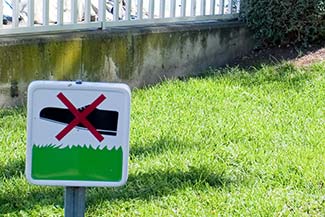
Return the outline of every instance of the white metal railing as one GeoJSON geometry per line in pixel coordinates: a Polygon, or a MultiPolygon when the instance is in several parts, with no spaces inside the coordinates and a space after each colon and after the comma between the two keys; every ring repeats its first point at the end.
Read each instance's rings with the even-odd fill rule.
{"type": "Polygon", "coordinates": [[[240,0],[0,0],[0,17],[3,17],[3,22],[0,22],[0,35],[26,33],[34,33],[56,31],[84,29],[87,28],[106,28],[110,26],[119,26],[148,23],[171,22],[189,20],[201,20],[215,18],[224,18],[235,17],[239,14],[240,0]]]}

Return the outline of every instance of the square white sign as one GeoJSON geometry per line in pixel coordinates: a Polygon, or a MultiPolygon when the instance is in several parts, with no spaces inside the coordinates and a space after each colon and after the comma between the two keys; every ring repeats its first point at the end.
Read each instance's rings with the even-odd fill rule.
{"type": "Polygon", "coordinates": [[[34,81],[29,85],[28,92],[27,117],[27,141],[26,174],[28,181],[34,184],[45,185],[76,186],[119,186],[126,183],[128,171],[129,137],[130,121],[130,103],[131,91],[127,85],[118,83],[107,83],[56,81],[34,81]]]}

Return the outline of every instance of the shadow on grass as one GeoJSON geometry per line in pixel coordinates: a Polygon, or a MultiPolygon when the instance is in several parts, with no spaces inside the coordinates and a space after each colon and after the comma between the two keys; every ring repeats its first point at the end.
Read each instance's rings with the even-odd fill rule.
{"type": "Polygon", "coordinates": [[[58,207],[63,207],[63,187],[43,187],[41,188],[37,188],[32,190],[26,194],[25,191],[21,193],[21,189],[16,189],[12,192],[8,192],[4,195],[0,195],[0,215],[9,214],[15,212],[16,214],[22,211],[27,211],[36,207],[37,206],[41,207],[50,205],[58,207]]]}
{"type": "MultiPolygon", "coordinates": [[[[287,47],[278,47],[266,48],[252,51],[251,53],[245,56],[237,58],[215,70],[209,70],[195,77],[199,77],[203,78],[210,77],[216,77],[216,78],[227,75],[240,85],[246,85],[255,86],[267,83],[276,82],[285,84],[289,84],[282,87],[294,88],[301,87],[303,82],[309,80],[311,77],[309,72],[310,68],[304,68],[298,67],[294,61],[298,58],[302,58],[325,48],[325,42],[320,42],[307,47],[308,48],[291,46],[287,47]]],[[[180,78],[180,80],[186,80],[189,78],[180,78]]]]}
{"type": "Polygon", "coordinates": [[[239,68],[248,69],[252,67],[257,67],[260,65],[277,65],[281,62],[286,61],[294,61],[298,59],[298,58],[302,58],[318,51],[325,47],[325,41],[320,41],[313,44],[311,44],[307,47],[296,45],[297,46],[291,45],[279,46],[271,47],[267,47],[253,50],[248,54],[244,56],[237,57],[227,64],[231,67],[239,66],[239,68]]]}
{"type": "MultiPolygon", "coordinates": [[[[89,207],[96,206],[99,201],[112,201],[116,200],[121,201],[125,201],[134,199],[145,200],[150,200],[155,198],[174,194],[179,190],[186,188],[191,188],[200,189],[209,187],[222,188],[229,185],[232,181],[231,179],[224,174],[224,170],[220,171],[213,170],[207,165],[200,165],[189,167],[188,170],[184,170],[178,169],[178,165],[174,165],[174,166],[146,172],[142,172],[135,174],[129,174],[128,180],[126,185],[118,188],[90,188],[87,199],[89,207]]],[[[200,146],[192,142],[184,141],[180,141],[174,138],[165,137],[150,143],[141,145],[139,144],[131,146],[130,151],[130,159],[133,161],[138,161],[143,158],[161,155],[167,152],[171,152],[176,154],[184,151],[185,150],[195,151],[194,147],[200,146]]]]}
{"type": "Polygon", "coordinates": [[[24,173],[25,166],[25,162],[21,159],[21,160],[12,161],[6,165],[0,165],[0,171],[1,177],[3,180],[6,179],[8,180],[14,177],[16,177],[20,175],[22,173],[24,173]]]}
{"type": "MultiPolygon", "coordinates": [[[[130,174],[126,185],[118,188],[90,188],[87,192],[87,206],[93,206],[97,205],[99,201],[107,200],[112,201],[117,200],[122,201],[126,201],[134,199],[147,200],[154,198],[175,194],[179,190],[186,188],[191,188],[200,189],[210,187],[222,188],[232,182],[223,173],[223,171],[218,171],[212,170],[205,166],[191,167],[185,171],[178,169],[176,164],[175,166],[164,169],[146,172],[146,171],[134,174],[130,174]]],[[[25,163],[22,159],[10,163],[0,168],[1,179],[6,182],[2,187],[2,193],[0,190],[0,215],[5,214],[9,214],[15,212],[32,210],[36,206],[50,206],[63,207],[63,197],[64,187],[51,187],[37,186],[26,184],[27,180],[23,180],[25,163]]],[[[145,157],[148,155],[158,155],[168,151],[177,149],[180,150],[192,147],[180,142],[166,139],[163,139],[156,142],[140,147],[136,147],[131,150],[131,155],[137,158],[145,157]]]]}
{"type": "Polygon", "coordinates": [[[217,171],[212,171],[205,167],[193,167],[186,171],[177,170],[173,171],[167,171],[161,170],[148,173],[143,173],[135,175],[130,175],[126,186],[117,188],[91,188],[88,192],[88,205],[90,206],[98,204],[98,201],[109,200],[109,201],[118,200],[120,201],[134,199],[147,200],[168,195],[175,194],[178,190],[183,189],[188,187],[197,189],[206,188],[207,186],[219,188],[225,187],[231,183],[231,180],[227,179],[224,174],[220,173],[217,171]]]}
{"type": "Polygon", "coordinates": [[[176,139],[164,137],[148,144],[144,144],[140,145],[141,144],[131,145],[130,147],[130,151],[129,156],[130,154],[130,159],[136,158],[140,158],[149,156],[156,156],[160,154],[162,154],[168,151],[174,151],[181,150],[190,149],[196,145],[189,142],[185,143],[180,141],[176,139]]]}
{"type": "Polygon", "coordinates": [[[24,115],[22,116],[26,117],[26,113],[27,109],[26,107],[20,106],[21,107],[7,108],[1,108],[0,106],[0,118],[4,118],[8,116],[17,116],[24,115]]]}
{"type": "MultiPolygon", "coordinates": [[[[182,189],[187,187],[199,189],[205,188],[209,186],[218,188],[222,188],[232,182],[221,173],[220,175],[217,171],[211,171],[205,167],[194,167],[186,171],[165,171],[161,170],[148,173],[134,174],[130,175],[126,186],[115,188],[90,188],[87,192],[87,206],[90,207],[94,205],[98,205],[98,202],[105,200],[114,201],[112,200],[126,201],[134,199],[147,200],[176,193],[178,189],[182,189]]],[[[22,210],[27,211],[34,208],[37,206],[49,206],[63,207],[63,187],[54,187],[32,186],[28,187],[28,190],[20,188],[16,186],[12,186],[4,193],[0,194],[0,214],[8,214],[14,212],[18,212],[22,210]]]]}
{"type": "Polygon", "coordinates": [[[218,80],[227,79],[230,85],[237,85],[247,87],[251,87],[269,85],[283,89],[299,89],[304,87],[305,83],[313,78],[313,73],[308,73],[308,70],[303,69],[295,67],[292,63],[283,62],[276,65],[260,65],[257,67],[253,67],[249,69],[242,69],[238,67],[228,67],[214,70],[212,69],[194,77],[198,79],[213,79],[218,80]]]}
{"type": "Polygon", "coordinates": [[[4,166],[0,164],[0,177],[2,181],[1,185],[0,198],[0,215],[4,214],[8,214],[13,212],[17,212],[21,210],[27,210],[32,208],[37,205],[41,206],[46,205],[63,205],[63,197],[61,200],[59,196],[63,195],[63,187],[47,187],[33,186],[28,184],[27,189],[24,182],[26,182],[24,173],[25,167],[25,161],[22,159],[11,162],[4,166]]]}

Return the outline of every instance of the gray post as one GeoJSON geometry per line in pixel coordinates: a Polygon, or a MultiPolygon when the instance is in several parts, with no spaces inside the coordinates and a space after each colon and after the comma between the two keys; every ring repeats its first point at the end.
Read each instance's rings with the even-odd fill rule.
{"type": "Polygon", "coordinates": [[[84,187],[65,187],[64,202],[64,211],[65,217],[84,217],[85,207],[85,192],[86,188],[84,187]]]}

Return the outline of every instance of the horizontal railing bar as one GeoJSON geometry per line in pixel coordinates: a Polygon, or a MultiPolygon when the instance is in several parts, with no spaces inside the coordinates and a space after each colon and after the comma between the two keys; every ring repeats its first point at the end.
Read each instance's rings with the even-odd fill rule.
{"type": "Polygon", "coordinates": [[[30,27],[10,28],[6,28],[0,29],[0,36],[6,35],[23,34],[35,34],[52,32],[67,31],[71,30],[73,31],[91,29],[97,29],[101,28],[101,22],[93,22],[91,23],[82,23],[75,25],[76,24],[56,25],[49,25],[44,28],[44,26],[36,26],[30,27]]]}
{"type": "Polygon", "coordinates": [[[139,20],[135,20],[131,21],[123,20],[116,22],[105,22],[105,27],[107,28],[114,27],[118,28],[119,27],[124,27],[128,26],[137,25],[159,24],[167,23],[169,24],[174,23],[175,25],[180,24],[182,24],[182,22],[188,22],[192,21],[194,22],[215,21],[213,22],[220,21],[231,20],[238,19],[240,15],[236,14],[227,14],[225,15],[208,15],[204,16],[188,17],[162,18],[164,19],[159,18],[151,20],[152,19],[139,20]]]}

